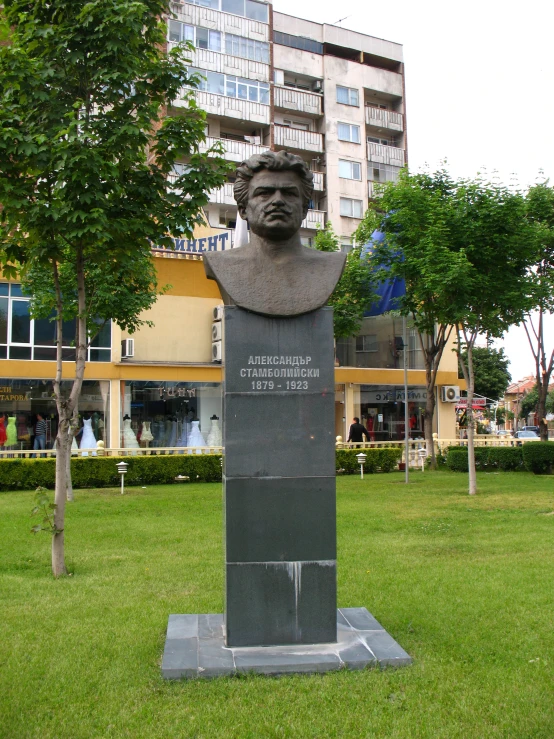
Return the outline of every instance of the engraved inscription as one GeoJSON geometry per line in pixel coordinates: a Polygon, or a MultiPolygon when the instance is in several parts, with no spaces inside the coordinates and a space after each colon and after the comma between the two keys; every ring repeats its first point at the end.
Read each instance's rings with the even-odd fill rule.
{"type": "Polygon", "coordinates": [[[257,392],[270,391],[297,391],[310,389],[309,378],[320,378],[320,368],[310,366],[313,357],[302,355],[260,355],[256,356],[250,355],[246,366],[240,368],[239,373],[241,378],[245,378],[251,380],[249,390],[257,392]]]}

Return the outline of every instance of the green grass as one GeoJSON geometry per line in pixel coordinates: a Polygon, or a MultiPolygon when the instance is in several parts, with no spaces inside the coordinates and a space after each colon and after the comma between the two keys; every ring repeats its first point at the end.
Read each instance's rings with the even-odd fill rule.
{"type": "Polygon", "coordinates": [[[0,737],[44,737],[76,739],[92,737],[239,737],[465,737],[553,738],[554,734],[554,478],[520,473],[478,474],[479,496],[468,498],[466,474],[416,473],[407,487],[400,473],[338,479],[339,597],[340,606],[366,606],[416,661],[407,669],[274,678],[254,676],[209,681],[163,682],[159,673],[168,614],[222,612],[223,577],[221,487],[217,483],[128,489],[124,497],[114,489],[78,492],[67,513],[66,553],[72,576],[54,582],[49,571],[49,535],[29,535],[32,492],[0,494],[0,737]]]}

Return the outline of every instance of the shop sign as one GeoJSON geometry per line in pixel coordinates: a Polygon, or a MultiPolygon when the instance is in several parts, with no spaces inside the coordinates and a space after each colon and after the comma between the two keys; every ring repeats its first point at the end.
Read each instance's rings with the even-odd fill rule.
{"type": "Polygon", "coordinates": [[[170,252],[193,254],[201,254],[206,252],[219,251],[223,251],[232,248],[231,231],[221,231],[221,232],[197,238],[190,239],[178,238],[172,238],[174,245],[174,250],[155,245],[152,246],[153,251],[164,252],[170,252]]]}
{"type": "MultiPolygon", "coordinates": [[[[486,400],[488,399],[484,398],[474,398],[472,404],[472,408],[481,408],[486,407],[486,400]]],[[[467,398],[460,398],[455,407],[463,409],[467,408],[467,398]]]]}
{"type": "Polygon", "coordinates": [[[192,398],[196,397],[196,388],[190,388],[178,387],[168,388],[160,387],[159,389],[158,387],[160,399],[181,397],[179,398],[192,398]]]}
{"type": "MultiPolygon", "coordinates": [[[[362,391],[362,399],[364,403],[379,403],[404,402],[404,390],[392,388],[388,390],[368,391],[362,391]]],[[[424,389],[408,389],[408,401],[419,402],[425,402],[427,399],[427,391],[424,389]]]]}
{"type": "Polygon", "coordinates": [[[26,393],[18,393],[14,392],[11,386],[0,386],[0,402],[17,401],[24,401],[28,399],[26,393]]]}

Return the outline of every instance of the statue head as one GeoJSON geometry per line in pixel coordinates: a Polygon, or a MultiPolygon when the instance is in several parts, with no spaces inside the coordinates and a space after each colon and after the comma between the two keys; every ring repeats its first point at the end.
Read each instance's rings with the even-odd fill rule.
{"type": "Polygon", "coordinates": [[[301,158],[285,151],[269,152],[253,156],[241,164],[237,170],[234,194],[241,217],[248,220],[251,230],[257,235],[270,240],[282,240],[290,238],[300,229],[302,221],[306,216],[313,191],[313,175],[301,158]]]}

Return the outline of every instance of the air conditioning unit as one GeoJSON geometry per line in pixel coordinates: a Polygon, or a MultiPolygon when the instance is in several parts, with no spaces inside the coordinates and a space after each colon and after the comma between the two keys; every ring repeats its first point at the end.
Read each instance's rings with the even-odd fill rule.
{"type": "Polygon", "coordinates": [[[222,363],[222,341],[213,341],[212,344],[212,362],[222,363]]]}
{"type": "Polygon", "coordinates": [[[121,358],[123,359],[130,358],[134,357],[134,339],[127,338],[121,341],[121,358]]]}
{"type": "Polygon", "coordinates": [[[458,402],[460,399],[460,386],[441,386],[441,398],[442,402],[458,402]]]}
{"type": "Polygon", "coordinates": [[[221,341],[222,339],[222,323],[220,322],[214,322],[212,325],[212,342],[221,341]]]}
{"type": "Polygon", "coordinates": [[[214,322],[218,321],[222,321],[223,317],[224,307],[223,305],[218,305],[213,308],[213,320],[214,322]]]}

